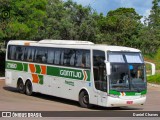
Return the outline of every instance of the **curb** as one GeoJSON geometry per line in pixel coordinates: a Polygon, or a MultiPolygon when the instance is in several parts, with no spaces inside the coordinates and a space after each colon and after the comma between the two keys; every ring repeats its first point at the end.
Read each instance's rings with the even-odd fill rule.
{"type": "Polygon", "coordinates": [[[160,87],[160,85],[149,83],[146,84],[153,87],[160,87]]]}
{"type": "Polygon", "coordinates": [[[0,80],[5,79],[5,77],[0,77],[0,80]]]}

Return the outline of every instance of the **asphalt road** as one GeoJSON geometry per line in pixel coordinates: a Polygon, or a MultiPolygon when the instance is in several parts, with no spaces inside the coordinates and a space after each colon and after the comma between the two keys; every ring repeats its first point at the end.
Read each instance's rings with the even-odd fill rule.
{"type": "MultiPolygon", "coordinates": [[[[73,101],[56,97],[42,94],[36,93],[32,96],[28,96],[24,94],[20,94],[15,88],[5,86],[4,81],[5,80],[0,80],[0,111],[94,111],[133,111],[137,112],[137,111],[141,113],[147,111],[160,111],[160,86],[155,86],[149,85],[148,88],[147,100],[145,104],[146,105],[141,106],[127,107],[105,108],[103,107],[95,106],[91,109],[81,108],[78,102],[73,101]]],[[[62,119],[79,120],[82,119],[77,117],[75,118],[71,118],[67,117],[67,118],[64,117],[60,118],[60,117],[55,119],[62,119]]],[[[120,117],[116,118],[113,118],[119,120],[126,120],[131,119],[135,120],[135,118],[127,118],[120,117]]],[[[95,119],[97,120],[96,117],[91,118],[87,118],[83,117],[83,119],[90,119],[94,120],[95,119]]],[[[104,117],[100,117],[99,120],[105,120],[106,118],[104,117]]],[[[112,117],[107,117],[107,120],[113,120],[113,119],[112,117]]],[[[149,118],[144,118],[142,119],[149,120],[150,120],[150,116],[149,118]]],[[[20,118],[15,118],[15,120],[17,120],[20,118]]],[[[34,120],[37,118],[33,118],[34,120]]],[[[48,118],[46,119],[50,119],[52,118],[48,118]]],[[[142,118],[138,118],[139,120],[142,118]]],[[[155,118],[158,119],[160,118],[155,118]]]]}
{"type": "Polygon", "coordinates": [[[148,88],[147,100],[145,104],[146,105],[141,106],[127,107],[106,108],[97,106],[95,106],[91,109],[81,108],[78,102],[73,101],[56,97],[47,95],[39,94],[41,93],[36,93],[32,96],[28,96],[24,94],[20,94],[15,88],[5,86],[4,80],[0,80],[0,111],[88,111],[113,110],[118,110],[129,111],[127,110],[136,111],[160,111],[160,87],[158,86],[153,86],[149,85],[148,88]]]}
{"type": "Polygon", "coordinates": [[[148,86],[148,91],[146,104],[142,106],[126,107],[107,108],[96,106],[95,106],[91,109],[81,108],[78,102],[73,101],[60,98],[52,96],[46,95],[41,94],[37,93],[32,96],[28,96],[24,94],[20,94],[17,90],[17,89],[5,86],[4,81],[5,80],[0,80],[0,111],[98,111],[111,111],[109,110],[118,111],[160,111],[160,87],[158,86],[148,86]]]}

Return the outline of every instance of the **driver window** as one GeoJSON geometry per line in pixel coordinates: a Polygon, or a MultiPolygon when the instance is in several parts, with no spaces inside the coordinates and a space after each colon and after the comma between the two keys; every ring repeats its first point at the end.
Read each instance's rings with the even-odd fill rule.
{"type": "Polygon", "coordinates": [[[94,78],[95,88],[98,90],[105,91],[106,93],[107,89],[107,85],[106,74],[106,69],[104,61],[105,59],[105,52],[103,51],[98,50],[94,50],[93,53],[93,66],[94,78]]]}

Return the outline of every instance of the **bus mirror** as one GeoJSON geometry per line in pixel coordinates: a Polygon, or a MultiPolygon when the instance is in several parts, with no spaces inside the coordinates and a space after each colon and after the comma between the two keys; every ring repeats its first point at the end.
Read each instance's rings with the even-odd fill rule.
{"type": "Polygon", "coordinates": [[[107,75],[110,75],[111,73],[111,69],[110,62],[106,62],[106,67],[107,75]]]}

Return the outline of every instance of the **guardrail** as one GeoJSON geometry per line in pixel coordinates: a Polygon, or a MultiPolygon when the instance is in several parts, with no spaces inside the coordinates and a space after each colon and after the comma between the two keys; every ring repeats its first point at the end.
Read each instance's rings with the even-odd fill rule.
{"type": "MultiPolygon", "coordinates": [[[[145,62],[146,64],[150,64],[151,66],[151,75],[154,75],[155,75],[156,71],[156,67],[154,63],[146,61],[145,62]]],[[[149,76],[150,76],[150,75],[146,75],[149,76]]]]}

